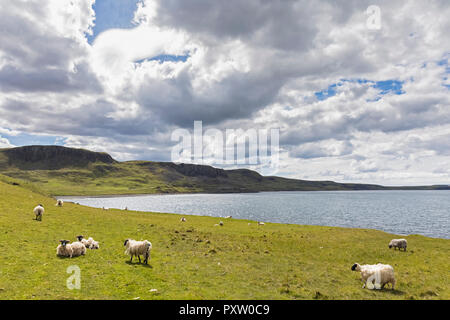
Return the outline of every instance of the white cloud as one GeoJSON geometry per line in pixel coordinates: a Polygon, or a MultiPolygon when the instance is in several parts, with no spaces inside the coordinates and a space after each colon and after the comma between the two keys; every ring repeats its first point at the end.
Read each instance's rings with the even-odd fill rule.
{"type": "Polygon", "coordinates": [[[365,10],[373,1],[349,1],[344,4],[326,0],[289,2],[243,1],[201,2],[194,0],[171,1],[147,0],[139,2],[134,15],[135,28],[108,30],[97,36],[92,46],[87,43],[86,34],[91,32],[94,23],[93,0],[0,1],[0,127],[15,132],[42,133],[67,137],[66,144],[110,152],[119,159],[170,159],[170,131],[179,127],[192,128],[194,120],[203,120],[204,128],[280,128],[282,153],[280,157],[284,174],[301,178],[393,184],[449,183],[449,172],[443,164],[450,161],[446,141],[450,119],[448,85],[448,65],[438,62],[449,57],[450,6],[444,1],[376,1],[382,13],[381,31],[367,30],[365,10]],[[372,83],[386,80],[402,81],[403,94],[382,94],[372,83]],[[162,54],[187,55],[187,61],[164,62],[144,60],[162,54]],[[314,94],[340,82],[333,97],[320,101],[314,94]],[[365,79],[373,82],[342,81],[342,79],[365,79]]]}

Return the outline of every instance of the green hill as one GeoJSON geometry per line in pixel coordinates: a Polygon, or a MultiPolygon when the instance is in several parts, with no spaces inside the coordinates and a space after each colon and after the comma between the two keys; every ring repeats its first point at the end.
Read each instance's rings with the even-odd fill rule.
{"type": "Polygon", "coordinates": [[[185,164],[178,164],[167,162],[137,161],[120,162],[116,161],[108,154],[57,146],[27,146],[0,150],[0,173],[18,179],[31,182],[48,194],[57,195],[92,195],[125,194],[182,193],[202,192],[207,193],[279,191],[357,190],[416,189],[450,189],[449,186],[404,187],[390,188],[377,185],[340,183],[329,181],[311,181],[262,176],[257,172],[245,169],[225,170],[203,165],[185,164]]]}
{"type": "Polygon", "coordinates": [[[0,175],[0,299],[248,299],[450,299],[449,266],[450,240],[429,238],[421,236],[408,236],[408,251],[402,252],[387,249],[389,240],[397,236],[373,230],[274,224],[259,226],[253,221],[226,219],[222,227],[213,225],[219,222],[218,218],[195,216],[186,216],[187,222],[180,222],[180,215],[96,209],[69,203],[60,208],[55,206],[55,199],[39,194],[40,188],[28,183],[0,175]],[[353,262],[366,263],[389,263],[395,268],[397,282],[396,290],[387,289],[374,291],[363,289],[359,274],[350,270],[353,262]],[[56,258],[56,248],[60,239],[74,240],[80,234],[92,237],[100,242],[100,250],[89,250],[85,256],[70,259],[56,258]],[[128,262],[129,258],[124,253],[123,241],[127,238],[148,239],[154,245],[149,266],[128,262]],[[81,290],[68,290],[65,284],[68,278],[67,267],[77,265],[81,271],[81,290]],[[42,203],[46,209],[42,222],[35,221],[32,211],[37,203],[42,203]]]}

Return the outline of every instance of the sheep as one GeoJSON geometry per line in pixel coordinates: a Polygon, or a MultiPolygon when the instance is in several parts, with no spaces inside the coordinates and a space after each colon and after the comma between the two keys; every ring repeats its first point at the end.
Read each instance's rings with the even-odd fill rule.
{"type": "Polygon", "coordinates": [[[180,220],[180,222],[186,222],[186,218],[184,217],[183,216],[180,220]]]}
{"type": "Polygon", "coordinates": [[[35,220],[37,220],[42,221],[42,217],[45,211],[43,206],[44,205],[40,204],[34,208],[35,220]]]}
{"type": "Polygon", "coordinates": [[[144,255],[144,263],[148,265],[148,260],[150,257],[150,252],[152,248],[152,244],[148,240],[138,241],[132,239],[128,239],[124,241],[124,246],[126,247],[125,254],[130,255],[131,258],[130,263],[132,262],[134,256],[137,256],[139,260],[139,263],[141,263],[140,255],[144,255]]]}
{"type": "Polygon", "coordinates": [[[76,242],[72,243],[71,244],[69,240],[60,240],[61,244],[57,246],[57,250],[56,252],[58,256],[66,257],[70,257],[70,258],[82,255],[85,255],[86,251],[86,247],[80,242],[76,242]]]}
{"type": "Polygon", "coordinates": [[[263,222],[259,222],[256,224],[261,225],[265,225],[265,223],[263,222]]]}
{"type": "Polygon", "coordinates": [[[87,239],[86,238],[85,240],[83,235],[80,235],[76,237],[78,240],[78,242],[80,242],[85,245],[86,248],[89,248],[89,245],[91,244],[89,244],[87,239]]]}
{"type": "Polygon", "coordinates": [[[407,240],[405,239],[392,239],[389,244],[389,248],[390,248],[394,247],[394,251],[397,247],[399,250],[404,249],[405,252],[407,248],[407,240]]]}
{"type": "Polygon", "coordinates": [[[391,283],[393,291],[396,283],[394,272],[392,266],[379,263],[375,265],[362,265],[362,266],[357,263],[355,263],[351,268],[352,271],[357,271],[361,273],[361,279],[364,283],[362,288],[366,288],[366,284],[368,289],[382,289],[387,283],[391,283]]]}
{"type": "Polygon", "coordinates": [[[219,224],[221,226],[225,225],[224,224],[223,221],[220,221],[219,224]]]}
{"type": "Polygon", "coordinates": [[[62,207],[64,203],[64,201],[59,199],[58,199],[55,205],[55,206],[62,207]]]}
{"type": "Polygon", "coordinates": [[[90,248],[91,249],[99,249],[99,242],[94,240],[93,240],[91,245],[90,248]]]}
{"type": "Polygon", "coordinates": [[[56,252],[57,255],[60,256],[64,257],[68,257],[72,258],[73,254],[73,250],[70,244],[68,243],[71,241],[67,240],[60,240],[61,245],[58,245],[56,252]]]}
{"type": "Polygon", "coordinates": [[[78,240],[80,242],[85,245],[86,248],[91,249],[99,249],[99,243],[96,241],[91,237],[90,236],[87,240],[81,235],[80,235],[76,237],[78,240]]]}
{"type": "Polygon", "coordinates": [[[85,255],[86,251],[86,248],[84,244],[80,242],[74,242],[70,244],[72,248],[73,252],[72,257],[83,255],[85,255]]]}
{"type": "Polygon", "coordinates": [[[230,216],[223,217],[226,219],[231,219],[232,218],[231,214],[230,216]]]}

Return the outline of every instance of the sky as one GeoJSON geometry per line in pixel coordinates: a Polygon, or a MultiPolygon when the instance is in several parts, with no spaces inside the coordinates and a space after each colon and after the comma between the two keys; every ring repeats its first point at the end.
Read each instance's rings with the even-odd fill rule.
{"type": "Polygon", "coordinates": [[[450,3],[446,0],[393,0],[306,1],[248,0],[244,1],[166,0],[0,0],[0,148],[37,144],[61,145],[107,152],[119,160],[147,160],[170,161],[172,149],[176,143],[170,139],[176,129],[193,130],[194,121],[203,121],[203,129],[279,129],[279,164],[277,175],[300,179],[401,185],[450,184],[450,36],[450,3]],[[371,28],[369,6],[379,7],[379,27],[371,28]]]}

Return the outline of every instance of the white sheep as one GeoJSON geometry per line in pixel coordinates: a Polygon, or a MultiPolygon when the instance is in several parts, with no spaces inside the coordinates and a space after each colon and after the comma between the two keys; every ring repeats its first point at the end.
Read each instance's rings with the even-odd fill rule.
{"type": "Polygon", "coordinates": [[[56,252],[58,256],[66,257],[70,257],[70,258],[82,255],[85,255],[86,251],[86,247],[80,242],[76,242],[72,243],[71,244],[69,240],[60,240],[61,244],[57,246],[57,250],[56,252]]]}
{"type": "Polygon", "coordinates": [[[391,283],[393,291],[396,283],[393,266],[377,263],[379,264],[374,265],[362,265],[362,266],[357,263],[355,263],[350,270],[357,271],[361,273],[361,279],[364,284],[363,288],[367,287],[369,289],[382,289],[386,284],[391,283]]]}
{"type": "Polygon", "coordinates": [[[141,263],[140,255],[144,255],[144,263],[148,265],[148,260],[150,257],[150,252],[152,248],[152,244],[148,240],[138,241],[132,239],[129,239],[125,240],[124,245],[126,247],[125,254],[130,255],[131,259],[130,262],[132,262],[134,256],[137,256],[139,260],[139,263],[141,263]]]}
{"type": "Polygon", "coordinates": [[[84,236],[80,235],[76,237],[78,240],[80,242],[85,245],[86,248],[91,249],[99,249],[99,243],[96,241],[91,237],[90,237],[87,239],[84,238],[84,236]]]}
{"type": "Polygon", "coordinates": [[[55,205],[55,206],[62,207],[64,203],[64,201],[59,199],[58,199],[55,205]]]}
{"type": "Polygon", "coordinates": [[[42,217],[45,211],[43,205],[39,204],[39,205],[35,207],[33,211],[35,215],[35,220],[37,220],[42,221],[42,217]]]}
{"type": "Polygon", "coordinates": [[[226,219],[231,219],[232,218],[231,214],[230,216],[223,217],[226,219]]]}
{"type": "Polygon", "coordinates": [[[186,222],[186,218],[184,217],[183,216],[180,220],[180,222],[186,222]]]}
{"type": "Polygon", "coordinates": [[[99,242],[94,240],[93,240],[91,244],[90,249],[99,249],[99,242]]]}
{"type": "Polygon", "coordinates": [[[405,239],[392,239],[389,244],[389,248],[390,248],[394,247],[394,251],[397,247],[400,251],[402,248],[405,252],[407,248],[407,240],[405,239]]]}
{"type": "Polygon", "coordinates": [[[259,222],[256,224],[263,226],[261,225],[265,225],[265,223],[263,222],[259,222]]]}

